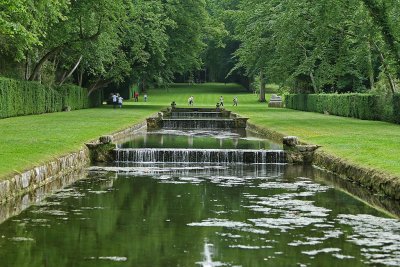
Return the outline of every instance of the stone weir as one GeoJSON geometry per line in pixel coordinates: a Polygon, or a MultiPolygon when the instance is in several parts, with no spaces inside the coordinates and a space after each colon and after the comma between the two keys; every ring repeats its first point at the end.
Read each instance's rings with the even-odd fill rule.
{"type": "Polygon", "coordinates": [[[161,119],[161,128],[166,129],[233,129],[246,128],[245,123],[243,125],[239,123],[239,121],[235,119],[215,118],[174,118],[170,119],[161,119]]]}
{"type": "Polygon", "coordinates": [[[241,163],[252,164],[250,163],[261,164],[282,164],[286,163],[286,158],[284,150],[248,150],[226,149],[177,149],[173,148],[157,149],[146,148],[144,149],[115,149],[114,152],[115,162],[122,162],[148,163],[157,162],[180,163],[211,163],[222,164],[241,163]]]}
{"type": "Polygon", "coordinates": [[[229,111],[206,108],[169,108],[169,109],[158,113],[158,117],[147,118],[147,127],[149,130],[164,129],[246,129],[248,118],[239,117],[233,114],[229,111]]]}
{"type": "Polygon", "coordinates": [[[195,111],[185,112],[174,112],[176,111],[172,112],[171,113],[170,119],[181,118],[223,118],[224,113],[223,115],[221,112],[209,111],[211,112],[199,112],[195,111]]]}

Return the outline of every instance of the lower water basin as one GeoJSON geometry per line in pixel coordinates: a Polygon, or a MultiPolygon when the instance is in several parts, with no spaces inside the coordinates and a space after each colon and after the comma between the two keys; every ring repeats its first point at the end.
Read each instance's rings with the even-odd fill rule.
{"type": "Polygon", "coordinates": [[[131,164],[125,165],[118,164],[91,168],[87,177],[57,192],[0,225],[0,252],[1,266],[223,266],[400,266],[400,221],[335,188],[325,172],[313,168],[285,165],[249,165],[237,164],[233,166],[161,164],[131,164]]]}

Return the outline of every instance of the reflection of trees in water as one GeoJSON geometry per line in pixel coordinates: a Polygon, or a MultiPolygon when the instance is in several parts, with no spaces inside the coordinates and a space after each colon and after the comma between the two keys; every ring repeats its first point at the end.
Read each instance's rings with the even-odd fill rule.
{"type": "MultiPolygon", "coordinates": [[[[257,183],[267,183],[272,178],[289,183],[299,177],[315,178],[323,183],[333,183],[331,178],[321,171],[310,167],[296,166],[266,166],[264,170],[252,169],[248,170],[234,166],[231,171],[223,170],[210,171],[200,184],[188,182],[184,184],[175,183],[181,180],[173,178],[205,177],[204,172],[179,174],[179,172],[159,175],[168,175],[172,178],[165,180],[148,177],[131,177],[120,175],[115,179],[115,173],[89,175],[88,179],[79,181],[72,187],[74,191],[85,196],[77,197],[72,194],[66,198],[49,197],[46,202],[55,204],[31,208],[15,218],[18,222],[11,220],[5,222],[0,229],[0,235],[6,235],[5,239],[0,239],[2,264],[6,266],[85,266],[92,264],[108,266],[110,262],[98,260],[102,257],[125,257],[124,266],[193,266],[204,255],[204,263],[209,264],[229,260],[229,264],[240,263],[244,266],[265,266],[265,261],[259,259],[267,258],[274,263],[293,265],[293,260],[302,256],[300,248],[288,249],[287,244],[293,241],[294,236],[312,237],[320,235],[307,226],[285,234],[275,229],[257,228],[268,231],[263,234],[248,232],[244,229],[232,228],[223,226],[193,227],[186,225],[195,222],[201,222],[210,218],[221,218],[234,222],[249,222],[249,218],[262,218],[275,215],[262,214],[247,207],[253,204],[248,196],[268,197],[286,193],[284,189],[259,189],[257,183]],[[35,213],[31,211],[44,207],[64,211],[67,215],[57,216],[46,213],[35,213]],[[269,244],[274,249],[253,249],[229,248],[230,244],[258,247],[263,248],[268,240],[278,240],[269,244]],[[243,184],[231,185],[228,179],[244,175],[243,184]],[[29,238],[35,241],[11,242],[8,238],[18,236],[29,238]],[[284,257],[277,256],[279,251],[285,251],[284,257]],[[258,181],[249,177],[265,177],[258,181]],[[47,224],[52,227],[41,226],[47,224]]],[[[361,213],[379,213],[340,191],[330,190],[314,196],[315,206],[332,209],[331,216],[338,212],[361,213]],[[340,205],[345,201],[349,206],[340,205]]],[[[360,248],[346,243],[346,248],[357,254],[360,248]]],[[[340,238],[333,242],[342,243],[346,241],[340,238]]]]}

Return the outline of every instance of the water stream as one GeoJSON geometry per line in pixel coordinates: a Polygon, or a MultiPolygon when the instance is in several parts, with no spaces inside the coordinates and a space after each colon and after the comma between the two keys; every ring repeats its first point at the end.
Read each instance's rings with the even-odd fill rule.
{"type": "MultiPolygon", "coordinates": [[[[386,200],[378,209],[376,204],[381,202],[377,196],[371,196],[373,205],[359,198],[369,192],[323,171],[309,166],[293,166],[276,162],[261,163],[257,162],[250,163],[218,161],[194,162],[186,161],[126,160],[107,165],[91,167],[82,179],[25,209],[18,215],[10,218],[0,225],[0,266],[174,266],[352,266],[400,266],[400,236],[399,203],[386,200]],[[384,207],[391,207],[391,215],[384,207]]],[[[142,149],[146,147],[157,149],[169,149],[176,142],[178,149],[200,148],[233,150],[239,148],[254,150],[280,149],[281,145],[236,133],[162,131],[157,133],[145,133],[127,142],[119,144],[120,149],[142,149]]]]}

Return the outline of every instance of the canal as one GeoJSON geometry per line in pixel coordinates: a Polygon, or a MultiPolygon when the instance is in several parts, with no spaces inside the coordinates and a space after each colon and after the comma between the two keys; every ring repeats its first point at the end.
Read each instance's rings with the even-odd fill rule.
{"type": "Polygon", "coordinates": [[[142,132],[119,144],[116,150],[116,161],[110,164],[97,164],[89,168],[88,173],[72,184],[31,205],[17,215],[7,219],[0,226],[0,266],[168,266],[400,266],[400,222],[398,218],[398,203],[384,199],[378,208],[379,197],[371,196],[373,204],[360,196],[370,194],[365,190],[312,166],[296,166],[285,164],[281,159],[281,145],[258,137],[250,133],[221,130],[161,130],[150,132],[142,132]],[[252,163],[242,163],[237,155],[220,156],[228,153],[259,150],[269,151],[274,157],[260,157],[252,163]],[[206,151],[214,151],[216,156],[209,156],[208,160],[199,160],[206,151]],[[154,156],[154,152],[146,154],[145,150],[154,150],[163,155],[154,156]],[[174,156],[165,152],[171,150],[180,155],[174,156]],[[198,151],[195,156],[190,156],[191,150],[198,151]],[[131,153],[142,155],[133,159],[131,153]]]}

